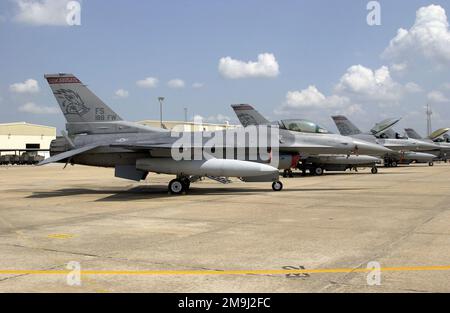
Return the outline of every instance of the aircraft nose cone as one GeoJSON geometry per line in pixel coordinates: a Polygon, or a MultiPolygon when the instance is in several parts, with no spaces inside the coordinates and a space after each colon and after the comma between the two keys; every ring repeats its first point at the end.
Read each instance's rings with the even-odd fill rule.
{"type": "Polygon", "coordinates": [[[386,154],[392,152],[391,150],[381,145],[361,140],[354,140],[353,143],[355,144],[356,148],[358,154],[381,156],[386,154]]]}

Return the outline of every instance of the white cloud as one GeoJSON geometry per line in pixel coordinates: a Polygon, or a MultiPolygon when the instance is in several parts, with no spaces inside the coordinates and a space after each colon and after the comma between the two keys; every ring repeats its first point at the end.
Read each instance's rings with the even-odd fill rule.
{"type": "Polygon", "coordinates": [[[295,108],[293,109],[313,107],[320,108],[330,108],[342,106],[349,103],[349,99],[345,97],[334,95],[328,97],[324,95],[314,86],[309,86],[308,88],[300,91],[289,91],[286,95],[286,103],[283,108],[295,108]]]}
{"type": "Polygon", "coordinates": [[[70,0],[14,0],[17,8],[17,13],[14,18],[15,21],[35,26],[40,26],[44,25],[53,26],[68,26],[66,19],[69,12],[67,5],[70,0]]]}
{"type": "Polygon", "coordinates": [[[149,77],[142,80],[137,81],[136,83],[138,87],[145,88],[156,88],[159,82],[160,81],[156,78],[152,77],[149,77]]]}
{"type": "Polygon", "coordinates": [[[222,124],[230,121],[231,119],[230,117],[225,115],[220,114],[216,114],[218,115],[211,116],[206,119],[207,122],[212,123],[218,123],[222,124]]]}
{"type": "Polygon", "coordinates": [[[405,90],[410,93],[418,93],[423,91],[423,89],[417,84],[413,82],[407,82],[409,83],[405,84],[405,90]]]}
{"type": "Polygon", "coordinates": [[[194,123],[196,124],[200,124],[204,123],[205,119],[203,116],[196,114],[198,115],[194,115],[193,120],[194,123]]]}
{"type": "Polygon", "coordinates": [[[352,104],[343,108],[339,111],[336,112],[338,112],[337,114],[345,115],[348,116],[352,116],[357,114],[361,114],[365,113],[365,112],[359,104],[352,104]]]}
{"type": "Polygon", "coordinates": [[[335,88],[336,92],[347,94],[368,100],[381,101],[395,101],[400,99],[404,90],[404,86],[401,85],[393,80],[388,67],[384,66],[376,70],[372,70],[361,65],[355,65],[350,67],[347,71],[341,78],[335,88]]]}
{"type": "Polygon", "coordinates": [[[40,106],[32,102],[29,102],[18,108],[19,111],[24,113],[39,114],[56,114],[60,112],[58,108],[54,107],[42,106],[40,106]]]}
{"type": "Polygon", "coordinates": [[[258,54],[258,61],[256,62],[251,61],[247,62],[242,61],[233,59],[229,56],[220,59],[218,68],[221,75],[226,78],[230,79],[253,78],[268,78],[277,77],[279,74],[279,66],[276,59],[274,55],[269,53],[258,54]]]}
{"type": "Polygon", "coordinates": [[[411,59],[420,56],[439,64],[447,64],[450,60],[450,32],[445,9],[438,5],[432,5],[425,7],[421,7],[416,13],[416,19],[414,25],[408,30],[401,28],[398,31],[396,36],[390,41],[389,45],[383,53],[383,57],[395,59],[411,59]]]}
{"type": "Polygon", "coordinates": [[[435,103],[439,103],[448,102],[450,101],[442,92],[438,91],[434,90],[436,91],[431,91],[427,96],[428,100],[435,103]]]}
{"type": "Polygon", "coordinates": [[[29,79],[22,83],[17,83],[10,85],[10,91],[16,93],[35,93],[39,92],[40,89],[37,81],[33,79],[29,79]]]}
{"type": "Polygon", "coordinates": [[[204,87],[204,83],[201,83],[197,82],[192,84],[192,88],[197,89],[202,88],[204,87]]]}
{"type": "Polygon", "coordinates": [[[230,121],[232,119],[228,116],[226,116],[221,114],[217,114],[217,115],[210,116],[206,118],[200,115],[195,115],[193,118],[194,122],[197,123],[209,123],[220,124],[224,124],[230,121]]]}
{"type": "Polygon", "coordinates": [[[122,89],[119,89],[115,92],[115,96],[119,98],[127,98],[129,96],[129,92],[126,90],[122,89]]]}
{"type": "Polygon", "coordinates": [[[185,87],[185,82],[183,80],[179,79],[172,79],[167,83],[168,87],[176,89],[183,88],[185,87]]]}
{"type": "Polygon", "coordinates": [[[399,73],[404,72],[407,68],[407,63],[395,63],[390,66],[390,67],[392,71],[399,73]]]}

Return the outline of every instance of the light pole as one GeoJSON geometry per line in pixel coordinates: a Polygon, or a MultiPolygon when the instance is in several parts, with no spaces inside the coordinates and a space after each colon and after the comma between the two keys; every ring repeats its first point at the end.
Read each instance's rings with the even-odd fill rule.
{"type": "Polygon", "coordinates": [[[158,100],[160,104],[160,127],[163,128],[164,128],[163,125],[163,117],[162,113],[163,115],[162,111],[163,103],[165,99],[164,97],[158,97],[158,100]]]}

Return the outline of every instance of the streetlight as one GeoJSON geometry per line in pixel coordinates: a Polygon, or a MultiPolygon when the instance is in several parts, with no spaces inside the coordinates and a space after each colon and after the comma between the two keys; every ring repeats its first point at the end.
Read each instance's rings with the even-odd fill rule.
{"type": "Polygon", "coordinates": [[[158,97],[158,100],[160,104],[160,127],[163,128],[165,127],[163,127],[163,123],[162,120],[163,122],[162,111],[163,103],[165,99],[164,97],[158,97]]]}

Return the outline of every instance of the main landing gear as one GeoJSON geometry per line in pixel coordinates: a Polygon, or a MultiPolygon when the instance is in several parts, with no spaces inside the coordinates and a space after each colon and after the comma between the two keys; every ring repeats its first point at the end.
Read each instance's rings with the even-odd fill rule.
{"type": "MultiPolygon", "coordinates": [[[[173,195],[179,195],[184,194],[189,190],[191,182],[189,178],[187,177],[181,177],[174,179],[169,183],[168,188],[168,192],[173,195]]],[[[273,191],[280,191],[283,189],[283,185],[280,181],[276,181],[272,183],[272,187],[273,191]]]]}
{"type": "Polygon", "coordinates": [[[286,178],[293,178],[294,176],[292,170],[285,169],[283,172],[283,177],[286,178]]]}
{"type": "Polygon", "coordinates": [[[377,174],[378,172],[378,170],[376,166],[374,167],[372,167],[371,172],[373,174],[377,174]]]}
{"type": "Polygon", "coordinates": [[[386,167],[398,167],[398,163],[395,161],[393,161],[385,160],[384,165],[386,167]]]}
{"type": "Polygon", "coordinates": [[[188,179],[190,178],[184,177],[180,178],[177,178],[171,181],[168,186],[169,193],[176,195],[182,194],[189,190],[191,181],[188,179]]]}
{"type": "Polygon", "coordinates": [[[281,191],[283,188],[283,184],[279,181],[275,181],[277,182],[273,182],[272,187],[273,190],[276,191],[281,191]]]}
{"type": "Polygon", "coordinates": [[[322,167],[315,167],[313,171],[314,175],[318,176],[322,176],[324,173],[324,171],[322,167]]]}

